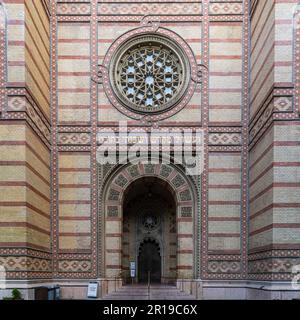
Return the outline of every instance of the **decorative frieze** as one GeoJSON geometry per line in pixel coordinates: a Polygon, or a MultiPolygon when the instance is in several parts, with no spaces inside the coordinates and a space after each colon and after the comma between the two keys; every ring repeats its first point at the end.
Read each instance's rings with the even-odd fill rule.
{"type": "Polygon", "coordinates": [[[8,100],[8,106],[7,111],[25,111],[26,109],[26,98],[23,96],[8,96],[7,102],[8,100]]]}
{"type": "Polygon", "coordinates": [[[213,15],[242,15],[243,13],[243,3],[241,2],[224,2],[226,3],[218,2],[211,2],[209,8],[209,13],[213,15]]]}
{"type": "Polygon", "coordinates": [[[118,212],[118,207],[116,206],[108,206],[107,209],[107,216],[110,217],[117,217],[119,213],[118,212]]]}
{"type": "Polygon", "coordinates": [[[128,180],[123,176],[125,175],[120,174],[115,180],[115,184],[116,184],[121,187],[124,187],[128,182],[128,180]]]}
{"type": "Polygon", "coordinates": [[[209,133],[209,145],[241,145],[242,141],[242,138],[240,133],[209,133]]]}
{"type": "Polygon", "coordinates": [[[139,175],[139,173],[138,166],[136,165],[132,165],[134,166],[130,166],[127,171],[128,171],[128,173],[132,176],[130,177],[135,177],[139,175]]]}
{"type": "Polygon", "coordinates": [[[281,112],[292,111],[293,109],[293,97],[275,97],[274,100],[274,111],[277,112],[281,112]]]}
{"type": "Polygon", "coordinates": [[[181,217],[192,217],[192,207],[181,207],[180,213],[181,211],[181,217]]]}
{"type": "Polygon", "coordinates": [[[202,6],[200,1],[198,1],[187,3],[180,3],[176,2],[162,3],[157,2],[153,3],[121,3],[118,1],[107,3],[98,3],[98,15],[143,15],[153,15],[154,12],[157,15],[163,14],[164,15],[202,15],[202,6]]]}
{"type": "Polygon", "coordinates": [[[58,262],[58,268],[60,272],[87,272],[91,271],[91,261],[89,260],[62,260],[58,262]]]}
{"type": "Polygon", "coordinates": [[[108,200],[110,200],[115,201],[119,199],[120,192],[116,190],[112,189],[111,188],[108,196],[108,200]]]}
{"type": "Polygon", "coordinates": [[[52,267],[51,262],[51,260],[48,260],[34,257],[20,256],[0,256],[0,266],[1,266],[5,267],[6,271],[31,271],[46,272],[50,272],[52,267]]]}
{"type": "Polygon", "coordinates": [[[63,145],[89,145],[90,143],[90,134],[88,133],[79,133],[75,132],[71,133],[67,133],[63,132],[65,133],[59,133],[58,136],[58,144],[63,145]]]}
{"type": "Polygon", "coordinates": [[[146,174],[154,174],[155,170],[155,165],[153,164],[145,164],[144,166],[144,170],[146,174]]]}
{"type": "Polygon", "coordinates": [[[185,190],[179,193],[180,199],[182,201],[190,201],[192,200],[190,190],[188,189],[185,190]]]}
{"type": "Polygon", "coordinates": [[[82,1],[77,3],[71,2],[58,2],[57,5],[57,15],[90,15],[91,11],[91,8],[90,3],[84,3],[84,1],[82,1]]]}
{"type": "Polygon", "coordinates": [[[249,273],[282,273],[282,272],[291,274],[293,266],[300,265],[300,258],[294,258],[291,257],[287,258],[272,258],[259,260],[249,261],[249,273]]]}
{"type": "Polygon", "coordinates": [[[208,271],[211,273],[239,273],[241,270],[241,265],[240,261],[209,261],[208,264],[208,271]]]}
{"type": "Polygon", "coordinates": [[[176,188],[178,188],[182,186],[185,182],[181,175],[178,174],[171,182],[176,188]]]}
{"type": "Polygon", "coordinates": [[[31,119],[34,123],[39,131],[41,131],[41,132],[48,141],[50,141],[50,130],[42,119],[42,117],[36,110],[32,105],[31,103],[27,103],[26,108],[26,110],[29,115],[31,119]]]}
{"type": "Polygon", "coordinates": [[[267,129],[270,124],[273,120],[272,115],[274,115],[275,119],[280,117],[285,118],[286,115],[288,119],[289,118],[294,118],[294,114],[293,111],[294,105],[293,90],[289,88],[278,88],[273,90],[265,101],[262,107],[253,118],[250,125],[250,141],[253,145],[254,139],[257,140],[258,136],[256,135],[260,132],[264,132],[264,128],[267,129]]]}
{"type": "Polygon", "coordinates": [[[160,172],[161,176],[165,177],[166,178],[169,176],[172,171],[172,170],[169,166],[163,165],[162,164],[160,172]]]}

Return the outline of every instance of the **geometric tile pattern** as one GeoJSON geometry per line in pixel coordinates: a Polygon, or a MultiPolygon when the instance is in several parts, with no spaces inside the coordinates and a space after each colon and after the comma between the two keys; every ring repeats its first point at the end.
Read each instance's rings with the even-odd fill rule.
{"type": "MultiPolygon", "coordinates": [[[[265,101],[263,106],[260,109],[260,110],[251,121],[250,128],[250,137],[251,145],[263,134],[273,120],[273,118],[278,119],[284,119],[282,120],[290,119],[294,117],[293,110],[294,99],[292,95],[294,90],[290,89],[276,89],[278,90],[273,90],[265,101]]],[[[295,101],[295,106],[296,104],[297,98],[295,101]]]]}
{"type": "Polygon", "coordinates": [[[65,145],[86,145],[90,144],[90,134],[88,133],[59,133],[58,136],[58,144],[65,145]]]}
{"type": "Polygon", "coordinates": [[[250,131],[250,141],[252,141],[255,136],[260,130],[263,126],[265,126],[273,111],[274,106],[273,103],[269,103],[269,105],[267,106],[263,112],[263,113],[250,131]]]}
{"type": "Polygon", "coordinates": [[[124,187],[128,182],[128,180],[123,176],[125,175],[119,175],[115,181],[115,184],[119,185],[117,186],[124,187]]]}
{"type": "Polygon", "coordinates": [[[41,117],[32,105],[31,103],[27,103],[27,111],[31,119],[37,127],[43,134],[47,140],[50,140],[50,131],[46,125],[44,123],[41,117]]]}
{"type": "Polygon", "coordinates": [[[110,200],[115,201],[119,199],[120,192],[116,190],[112,189],[110,189],[109,192],[108,196],[108,200],[110,200]]]}
{"type": "Polygon", "coordinates": [[[60,15],[89,15],[91,11],[90,4],[88,3],[63,3],[63,2],[57,4],[57,14],[60,15]]]}
{"type": "Polygon", "coordinates": [[[107,209],[107,216],[110,217],[117,217],[118,215],[118,207],[116,206],[108,206],[107,209]]]}
{"type": "Polygon", "coordinates": [[[59,271],[62,272],[87,272],[91,270],[91,261],[89,260],[60,260],[58,264],[59,271]]]}
{"type": "Polygon", "coordinates": [[[173,185],[177,188],[181,186],[185,183],[185,180],[181,177],[182,176],[178,174],[175,178],[171,181],[173,185]]]}
{"type": "Polygon", "coordinates": [[[35,249],[23,248],[17,248],[19,247],[11,248],[2,248],[1,246],[0,251],[0,255],[3,256],[27,256],[34,257],[47,260],[51,259],[51,253],[42,251],[36,251],[35,249]]]}
{"type": "Polygon", "coordinates": [[[238,15],[243,14],[243,4],[240,2],[226,3],[222,3],[214,2],[210,4],[209,9],[209,13],[213,15],[238,15]]]}
{"type": "Polygon", "coordinates": [[[288,111],[292,111],[293,107],[293,97],[278,97],[274,98],[274,111],[281,112],[288,111]]]}
{"type": "Polygon", "coordinates": [[[241,145],[241,134],[239,133],[209,133],[209,145],[241,145]]]}
{"type": "Polygon", "coordinates": [[[149,15],[154,13],[158,14],[171,15],[181,14],[188,15],[201,15],[202,11],[201,4],[200,2],[188,3],[179,3],[175,2],[163,3],[155,2],[157,3],[121,3],[116,1],[115,3],[99,3],[98,8],[98,14],[101,15],[149,15]]]}
{"type": "Polygon", "coordinates": [[[190,201],[192,200],[190,190],[188,189],[185,190],[179,193],[180,201],[190,201]]]}
{"type": "Polygon", "coordinates": [[[30,257],[22,256],[0,256],[0,266],[4,266],[5,267],[7,271],[25,271],[46,272],[50,272],[52,268],[51,260],[42,259],[30,257]]]}
{"type": "Polygon", "coordinates": [[[240,261],[209,261],[208,264],[208,271],[212,273],[239,273],[241,270],[241,265],[240,261]]]}
{"type": "Polygon", "coordinates": [[[181,217],[192,217],[192,212],[193,208],[191,207],[181,207],[181,217]]]}
{"type": "Polygon", "coordinates": [[[9,96],[8,99],[8,111],[25,111],[26,103],[26,99],[25,97],[17,96],[9,96]]]}
{"type": "Polygon", "coordinates": [[[291,273],[292,271],[292,267],[296,265],[300,265],[300,258],[295,258],[289,257],[291,258],[271,258],[262,260],[250,261],[249,262],[249,273],[282,273],[280,272],[287,273],[291,273]]]}

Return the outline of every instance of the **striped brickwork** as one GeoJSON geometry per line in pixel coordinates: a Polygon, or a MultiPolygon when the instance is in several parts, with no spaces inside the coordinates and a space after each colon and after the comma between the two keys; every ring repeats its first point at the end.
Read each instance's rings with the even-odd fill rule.
{"type": "Polygon", "coordinates": [[[209,207],[208,218],[209,222],[208,226],[209,245],[209,249],[212,253],[217,252],[228,253],[239,253],[240,247],[240,221],[241,199],[241,157],[239,153],[217,154],[211,153],[209,158],[210,162],[209,173],[209,194],[208,201],[209,207]]]}
{"type": "Polygon", "coordinates": [[[251,61],[252,75],[250,112],[252,118],[250,124],[250,151],[249,158],[250,162],[249,201],[250,216],[249,225],[249,278],[275,280],[291,278],[292,267],[299,263],[299,187],[300,177],[298,168],[299,150],[299,116],[296,112],[296,106],[292,103],[297,101],[298,97],[293,98],[293,75],[297,69],[293,55],[295,30],[293,26],[298,27],[295,14],[297,1],[257,1],[253,4],[252,13],[252,52],[251,61]]]}
{"type": "Polygon", "coordinates": [[[59,187],[59,249],[63,252],[89,252],[91,244],[90,234],[91,230],[90,211],[90,157],[89,153],[75,153],[62,152],[59,156],[59,178],[60,182],[59,187]]]}
{"type": "MultiPolygon", "coordinates": [[[[198,277],[204,279],[289,279],[291,267],[299,261],[299,98],[300,78],[296,62],[299,55],[300,36],[293,28],[297,19],[297,0],[244,1],[191,0],[181,1],[100,1],[95,0],[65,1],[5,0],[0,12],[0,47],[2,59],[0,63],[0,151],[0,255],[2,263],[9,268],[9,277],[50,277],[53,262],[54,278],[85,279],[118,275],[122,267],[122,242],[129,242],[129,234],[123,233],[121,197],[126,188],[116,185],[117,170],[99,168],[96,161],[97,133],[99,129],[117,130],[119,120],[127,120],[130,130],[138,125],[147,130],[149,123],[139,121],[117,108],[109,97],[98,71],[98,65],[106,64],[112,47],[120,37],[142,27],[168,31],[169,36],[187,45],[194,73],[196,64],[204,64],[201,81],[193,79],[197,83],[186,105],[158,122],[159,127],[202,128],[206,134],[204,141],[204,172],[194,184],[186,181],[173,192],[178,199],[177,240],[169,241],[178,248],[172,255],[172,268],[185,277],[198,277]],[[112,206],[117,212],[117,218],[106,215],[112,206]],[[187,217],[180,216],[181,211],[193,213],[187,217]],[[8,264],[8,257],[13,257],[15,262],[8,264]]],[[[172,167],[169,177],[161,176],[159,165],[153,174],[171,184],[178,172],[172,167]]],[[[147,174],[142,165],[138,170],[139,178],[147,174]]],[[[134,180],[125,167],[128,182],[134,180]]],[[[128,255],[125,243],[124,256],[128,255]]]]}
{"type": "Polygon", "coordinates": [[[50,119],[50,71],[50,40],[49,20],[42,1],[36,1],[33,0],[29,1],[24,1],[25,8],[25,69],[26,85],[29,91],[34,97],[42,112],[46,115],[47,119],[50,119]]]}
{"type": "Polygon", "coordinates": [[[60,124],[67,125],[88,125],[90,122],[90,71],[90,25],[87,23],[78,24],[66,23],[62,23],[58,25],[57,54],[57,68],[58,76],[57,80],[58,106],[58,120],[60,124]]]}
{"type": "MultiPolygon", "coordinates": [[[[243,28],[248,25],[243,16],[243,5],[241,1],[189,1],[185,2],[167,1],[163,3],[142,2],[62,1],[52,1],[50,9],[52,16],[51,34],[52,76],[52,126],[53,156],[51,161],[52,179],[52,241],[55,277],[87,277],[96,276],[97,265],[101,265],[101,249],[108,250],[112,262],[103,262],[107,275],[115,274],[116,267],[109,268],[115,264],[120,267],[121,259],[114,250],[121,250],[117,235],[122,235],[122,227],[114,221],[109,222],[110,232],[106,232],[100,221],[98,227],[95,222],[100,214],[93,198],[97,189],[95,171],[94,149],[96,145],[95,130],[104,126],[114,129],[120,120],[129,120],[129,125],[134,126],[141,123],[129,118],[115,108],[107,97],[102,86],[93,84],[97,64],[102,64],[109,49],[120,36],[133,29],[139,27],[144,15],[156,13],[161,27],[171,31],[171,36],[179,37],[188,45],[197,63],[203,63],[210,70],[203,73],[204,86],[197,85],[185,108],[161,121],[161,126],[202,127],[209,133],[206,143],[207,178],[202,185],[197,181],[198,193],[202,186],[203,205],[193,217],[178,218],[178,250],[176,269],[188,277],[200,273],[200,259],[203,277],[224,277],[227,271],[234,277],[241,277],[241,254],[245,244],[245,233],[242,228],[245,224],[245,211],[241,203],[246,194],[243,189],[242,165],[244,158],[241,151],[243,140],[242,126],[245,112],[244,81],[248,77],[242,62],[248,54],[243,46],[248,37],[243,28]],[[200,214],[206,219],[199,230],[194,227],[200,224],[200,214]],[[243,231],[242,248],[240,238],[243,231]],[[87,267],[84,262],[91,260],[87,267]],[[193,260],[198,254],[197,263],[193,260]]],[[[27,22],[23,23],[27,41],[33,45],[24,46],[15,66],[21,68],[30,90],[42,106],[43,117],[47,118],[47,86],[48,76],[43,72],[47,66],[49,47],[43,37],[49,33],[41,18],[46,12],[38,16],[39,5],[29,2],[23,8],[27,22]],[[38,29],[37,42],[32,44],[34,29],[38,29]],[[39,63],[33,64],[33,59],[39,63]],[[26,65],[27,58],[30,65],[26,65]]],[[[186,210],[193,208],[189,202],[181,206],[186,210]]],[[[19,104],[12,100],[10,106],[19,104]]],[[[188,192],[183,192],[183,197],[188,196],[188,192]]]]}
{"type": "Polygon", "coordinates": [[[23,87],[25,83],[26,74],[25,67],[25,45],[24,47],[25,39],[25,12],[24,14],[25,8],[24,1],[10,1],[7,3],[5,3],[5,7],[7,15],[7,81],[7,85],[10,86],[23,87]]]}
{"type": "Polygon", "coordinates": [[[242,113],[241,107],[242,95],[242,63],[243,59],[242,38],[242,22],[215,22],[210,24],[210,33],[209,68],[210,72],[209,107],[209,120],[211,125],[221,126],[228,125],[241,125],[242,113]]]}
{"type": "MultiPolygon", "coordinates": [[[[6,106],[0,122],[0,213],[0,252],[2,261],[8,272],[8,278],[20,277],[24,279],[29,278],[44,278],[51,277],[52,266],[51,257],[50,177],[50,123],[50,82],[49,78],[50,54],[49,50],[50,42],[49,18],[42,1],[12,1],[3,2],[6,14],[7,65],[6,82],[6,106]]],[[[4,57],[3,52],[0,57],[4,57]]]]}
{"type": "Polygon", "coordinates": [[[270,1],[257,1],[256,6],[251,18],[251,98],[250,113],[252,117],[256,113],[266,97],[269,91],[273,88],[274,78],[274,67],[275,54],[274,50],[275,40],[275,9],[274,0],[270,1]]]}
{"type": "Polygon", "coordinates": [[[50,225],[49,221],[50,217],[49,198],[49,155],[46,149],[32,131],[32,129],[25,124],[13,123],[9,125],[1,125],[1,140],[0,144],[1,150],[1,225],[1,246],[27,246],[37,249],[49,250],[50,246],[50,225]]]}

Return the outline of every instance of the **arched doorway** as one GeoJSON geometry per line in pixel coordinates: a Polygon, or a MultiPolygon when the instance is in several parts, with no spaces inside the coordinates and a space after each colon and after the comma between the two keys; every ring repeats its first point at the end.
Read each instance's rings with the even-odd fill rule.
{"type": "Polygon", "coordinates": [[[140,245],[138,256],[138,281],[143,284],[149,280],[152,282],[159,283],[161,282],[161,271],[162,265],[160,248],[158,243],[153,239],[145,239],[140,245]]]}
{"type": "MultiPolygon", "coordinates": [[[[154,164],[139,162],[113,166],[99,166],[99,275],[107,279],[114,279],[121,276],[130,279],[130,262],[134,262],[137,270],[138,266],[138,254],[143,232],[137,232],[137,223],[141,226],[142,217],[149,215],[164,219],[158,223],[160,228],[169,228],[167,233],[172,235],[172,239],[167,239],[163,237],[167,232],[156,233],[156,237],[150,236],[160,244],[161,264],[161,282],[167,281],[167,277],[175,279],[190,279],[197,278],[199,273],[199,266],[200,230],[198,206],[199,202],[197,187],[193,179],[186,175],[183,168],[173,164],[161,162],[154,164]],[[130,217],[134,217],[135,225],[130,222],[130,217]],[[173,248],[165,250],[165,244],[173,248]],[[150,193],[155,197],[148,197],[150,193]],[[158,237],[159,233],[162,237],[158,237]]],[[[134,281],[139,281],[137,273],[134,281]]]]}

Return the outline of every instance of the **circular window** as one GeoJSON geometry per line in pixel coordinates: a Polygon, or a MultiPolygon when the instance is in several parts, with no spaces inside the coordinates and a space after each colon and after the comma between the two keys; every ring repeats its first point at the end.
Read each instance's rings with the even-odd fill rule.
{"type": "Polygon", "coordinates": [[[110,77],[115,93],[123,105],[137,112],[144,113],[153,113],[166,110],[178,103],[182,97],[188,85],[189,71],[189,64],[182,50],[175,44],[168,39],[155,35],[148,35],[136,37],[119,48],[113,58],[110,77]]]}
{"type": "Polygon", "coordinates": [[[140,218],[140,223],[143,229],[149,233],[150,232],[156,229],[160,224],[160,218],[157,214],[149,213],[150,212],[143,214],[140,218]]]}

